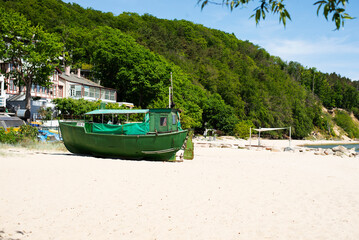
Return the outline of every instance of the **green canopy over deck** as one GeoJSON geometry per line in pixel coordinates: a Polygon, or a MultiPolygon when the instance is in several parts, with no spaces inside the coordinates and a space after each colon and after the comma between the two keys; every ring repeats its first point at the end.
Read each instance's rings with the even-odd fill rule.
{"type": "Polygon", "coordinates": [[[149,109],[99,109],[86,113],[85,114],[85,115],[89,115],[104,114],[129,114],[144,113],[148,113],[149,111],[149,109]]]}

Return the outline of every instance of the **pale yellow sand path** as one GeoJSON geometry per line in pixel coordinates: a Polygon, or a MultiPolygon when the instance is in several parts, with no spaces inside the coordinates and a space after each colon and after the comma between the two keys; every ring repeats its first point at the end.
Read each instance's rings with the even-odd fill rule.
{"type": "Polygon", "coordinates": [[[359,159],[330,156],[316,156],[311,153],[276,153],[235,149],[196,148],[195,160],[180,163],[111,160],[60,153],[21,155],[16,154],[0,155],[0,232],[0,236],[4,239],[89,239],[207,239],[312,239],[318,240],[359,239],[359,159]]]}

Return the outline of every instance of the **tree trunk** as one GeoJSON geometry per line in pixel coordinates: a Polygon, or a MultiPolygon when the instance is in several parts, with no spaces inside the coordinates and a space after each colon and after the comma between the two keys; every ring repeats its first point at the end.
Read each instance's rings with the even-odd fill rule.
{"type": "Polygon", "coordinates": [[[24,107],[30,111],[31,109],[31,91],[32,81],[26,81],[26,86],[25,97],[26,107],[24,107]]]}

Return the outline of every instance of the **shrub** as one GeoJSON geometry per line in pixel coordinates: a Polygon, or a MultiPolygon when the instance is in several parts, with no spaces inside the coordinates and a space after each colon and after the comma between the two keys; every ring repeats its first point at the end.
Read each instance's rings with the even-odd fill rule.
{"type": "Polygon", "coordinates": [[[23,135],[17,131],[13,131],[15,130],[12,128],[10,128],[9,132],[5,132],[5,130],[4,128],[0,128],[0,142],[3,143],[14,144],[23,140],[23,135]]]}
{"type": "Polygon", "coordinates": [[[41,117],[41,119],[46,120],[51,120],[54,112],[52,108],[50,107],[45,108],[41,107],[39,111],[39,113],[41,117]]]}
{"type": "Polygon", "coordinates": [[[7,133],[4,128],[0,128],[0,142],[3,143],[11,144],[15,144],[28,139],[28,140],[32,140],[32,141],[36,139],[38,132],[37,128],[27,125],[22,125],[18,131],[15,131],[12,127],[7,133]]]}
{"type": "Polygon", "coordinates": [[[235,136],[240,138],[247,139],[249,138],[249,129],[255,127],[252,121],[248,120],[241,120],[243,121],[239,121],[235,126],[233,131],[234,131],[235,136]]]}
{"type": "Polygon", "coordinates": [[[25,139],[26,138],[31,139],[33,140],[37,138],[38,133],[38,129],[35,127],[28,125],[22,125],[19,130],[19,131],[25,139]]]}
{"type": "Polygon", "coordinates": [[[348,113],[344,111],[336,111],[336,115],[334,119],[338,126],[339,125],[345,131],[347,132],[349,137],[352,138],[359,138],[359,130],[358,126],[354,123],[352,119],[348,113]]]}

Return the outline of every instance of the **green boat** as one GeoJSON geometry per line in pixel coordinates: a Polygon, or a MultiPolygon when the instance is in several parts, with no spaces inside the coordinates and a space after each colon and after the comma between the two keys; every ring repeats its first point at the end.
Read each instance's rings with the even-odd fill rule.
{"type": "Polygon", "coordinates": [[[72,122],[59,122],[60,129],[64,144],[69,151],[76,154],[125,159],[134,159],[139,160],[143,159],[164,161],[174,159],[176,152],[182,147],[188,131],[181,128],[179,114],[177,110],[168,108],[169,109],[140,109],[136,110],[100,109],[84,114],[90,118],[89,120],[72,122]],[[113,124],[114,119],[121,114],[126,114],[128,119],[129,114],[145,114],[143,122],[128,123],[120,124],[121,123],[113,124]],[[111,123],[103,123],[105,118],[113,120],[111,123]]]}

